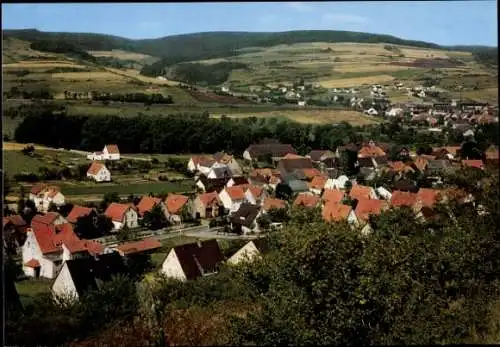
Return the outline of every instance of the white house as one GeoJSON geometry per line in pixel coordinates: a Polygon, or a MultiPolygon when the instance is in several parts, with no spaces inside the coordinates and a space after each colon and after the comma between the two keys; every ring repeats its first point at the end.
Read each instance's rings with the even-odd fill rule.
{"type": "Polygon", "coordinates": [[[60,192],[60,188],[56,186],[48,186],[43,184],[33,186],[30,192],[29,196],[29,200],[33,201],[36,207],[39,212],[47,212],[51,203],[59,207],[65,205],[65,199],[64,195],[60,192]]]}
{"type": "Polygon", "coordinates": [[[232,213],[238,210],[240,206],[245,200],[245,186],[234,186],[230,187],[225,187],[219,194],[219,198],[222,202],[225,208],[229,210],[231,214],[232,213]]]}
{"type": "Polygon", "coordinates": [[[348,176],[342,175],[335,179],[328,179],[325,184],[324,189],[345,189],[345,185],[349,180],[348,176]]]}
{"type": "Polygon", "coordinates": [[[259,204],[261,204],[264,199],[267,195],[265,190],[261,187],[252,185],[253,186],[249,186],[245,192],[245,199],[250,203],[254,205],[259,204]]]}
{"type": "Polygon", "coordinates": [[[94,161],[97,160],[119,160],[120,158],[120,154],[118,146],[115,144],[109,144],[105,145],[102,152],[97,152],[91,153],[87,155],[87,158],[94,161]]]}
{"type": "Polygon", "coordinates": [[[267,242],[263,237],[258,239],[252,240],[247,243],[235,253],[227,260],[227,263],[231,265],[236,265],[243,262],[251,262],[256,259],[260,259],[262,254],[266,252],[268,248],[267,242]]]}
{"type": "Polygon", "coordinates": [[[183,195],[175,194],[169,194],[165,200],[165,204],[167,212],[168,218],[172,223],[182,223],[182,210],[189,205],[186,204],[189,200],[189,197],[183,195]]]}
{"type": "Polygon", "coordinates": [[[138,227],[138,215],[135,209],[131,204],[111,203],[105,211],[105,215],[110,218],[113,222],[114,230],[118,230],[122,229],[125,225],[129,228],[134,228],[138,227]]]}
{"type": "Polygon", "coordinates": [[[381,199],[390,201],[392,197],[392,193],[383,187],[377,187],[376,190],[377,195],[381,198],[381,199]]]}
{"type": "Polygon", "coordinates": [[[371,108],[365,111],[365,113],[369,115],[374,116],[378,115],[378,111],[377,111],[373,108],[371,108]]]}
{"type": "Polygon", "coordinates": [[[395,117],[400,116],[403,112],[404,111],[400,108],[392,108],[388,111],[386,111],[385,115],[389,117],[395,117]]]}
{"type": "Polygon", "coordinates": [[[107,182],[111,181],[111,174],[110,172],[104,164],[94,161],[90,166],[87,172],[87,177],[92,179],[96,181],[97,182],[107,182]]]}
{"type": "Polygon", "coordinates": [[[172,248],[162,265],[160,272],[167,277],[176,279],[182,281],[193,280],[199,277],[211,275],[217,272],[218,265],[222,262],[224,258],[220,250],[217,240],[213,239],[212,240],[200,241],[193,243],[177,246],[172,248]]]}
{"type": "Polygon", "coordinates": [[[297,105],[301,107],[305,106],[306,105],[306,101],[302,100],[300,101],[298,101],[297,105]]]}
{"type": "Polygon", "coordinates": [[[228,167],[226,166],[222,166],[220,167],[212,167],[208,173],[207,176],[207,178],[212,179],[223,178],[232,176],[232,174],[228,167]]]}

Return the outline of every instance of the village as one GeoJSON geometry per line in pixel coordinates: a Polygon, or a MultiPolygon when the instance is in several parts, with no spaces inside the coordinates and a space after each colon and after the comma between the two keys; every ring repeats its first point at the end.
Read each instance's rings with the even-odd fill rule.
{"type": "MultiPolygon", "coordinates": [[[[408,207],[412,209],[417,219],[433,218],[433,205],[439,202],[458,198],[464,201],[473,201],[473,196],[458,188],[445,187],[444,179],[447,175],[463,168],[480,171],[498,168],[498,148],[491,147],[484,153],[484,160],[463,156],[460,146],[435,148],[423,153],[400,145],[396,151],[391,144],[370,141],[359,144],[350,143],[332,150],[315,149],[301,156],[293,146],[273,139],[266,139],[250,146],[238,156],[220,152],[210,155],[193,156],[185,163],[187,171],[193,173],[196,192],[190,195],[171,193],[164,198],[145,195],[132,202],[119,199],[107,203],[101,214],[93,207],[71,205],[71,209],[66,208],[64,192],[57,185],[38,183],[32,186],[25,208],[37,211],[28,223],[21,215],[26,211],[17,211],[3,218],[4,247],[19,258],[24,276],[30,278],[44,278],[52,281],[51,290],[55,297],[69,296],[77,299],[86,289],[95,287],[98,279],[110,278],[113,273],[123,271],[125,264],[140,262],[161,248],[164,235],[175,230],[191,230],[191,235],[203,235],[205,239],[172,247],[157,270],[162,275],[183,281],[213,274],[222,263],[235,264],[252,259],[266,249],[265,235],[281,227],[286,222],[288,210],[298,208],[319,209],[325,223],[347,222],[355,231],[367,236],[372,232],[371,217],[389,209],[408,207]],[[224,257],[219,246],[221,237],[246,240],[244,247],[224,257]],[[102,230],[94,236],[90,230],[107,229],[103,236],[102,230]]],[[[106,165],[123,159],[117,144],[107,144],[102,151],[87,154],[88,165],[87,178],[99,182],[110,182],[113,173],[106,165]]],[[[470,122],[477,112],[489,112],[481,107],[468,118],[470,122]]]]}

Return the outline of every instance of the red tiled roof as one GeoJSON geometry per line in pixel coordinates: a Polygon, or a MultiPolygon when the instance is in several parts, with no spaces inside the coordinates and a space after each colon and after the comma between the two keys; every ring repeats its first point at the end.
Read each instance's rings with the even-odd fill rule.
{"type": "Polygon", "coordinates": [[[344,192],[337,189],[325,189],[323,193],[322,198],[325,203],[340,203],[344,197],[344,192]]]}
{"type": "Polygon", "coordinates": [[[168,212],[172,214],[179,214],[184,206],[188,201],[189,197],[182,195],[173,194],[169,194],[166,199],[165,202],[167,209],[168,212]]]}
{"type": "Polygon", "coordinates": [[[22,216],[18,215],[12,215],[5,217],[16,227],[18,228],[22,227],[26,227],[27,225],[26,221],[24,220],[22,216]]]}
{"type": "Polygon", "coordinates": [[[248,189],[254,198],[260,198],[263,193],[263,188],[258,186],[256,186],[252,185],[248,187],[248,189]]]}
{"type": "Polygon", "coordinates": [[[320,189],[323,189],[326,183],[328,178],[324,176],[320,175],[318,175],[313,178],[310,185],[310,188],[322,190],[320,189]]]}
{"type": "Polygon", "coordinates": [[[152,210],[154,206],[161,203],[161,199],[159,198],[152,197],[148,196],[144,196],[140,201],[136,207],[140,216],[144,215],[145,212],[148,212],[152,210]]]}
{"type": "Polygon", "coordinates": [[[481,169],[485,168],[482,160],[462,160],[462,165],[469,167],[481,169]]]}
{"type": "Polygon", "coordinates": [[[68,214],[67,219],[70,223],[76,223],[78,219],[79,218],[84,217],[89,215],[93,210],[92,208],[85,207],[77,205],[74,205],[74,206],[70,213],[68,214]]]}
{"type": "Polygon", "coordinates": [[[317,176],[320,176],[321,174],[321,173],[318,169],[314,168],[307,168],[302,170],[307,179],[312,179],[317,176]]]}
{"type": "Polygon", "coordinates": [[[192,159],[195,166],[199,164],[201,162],[208,161],[212,161],[215,159],[211,156],[204,155],[200,155],[198,156],[194,156],[190,159],[192,159]]]}
{"type": "Polygon", "coordinates": [[[43,215],[39,214],[38,214],[34,216],[31,222],[32,226],[35,224],[39,224],[52,225],[55,221],[60,215],[56,212],[49,212],[43,215]]]}
{"type": "Polygon", "coordinates": [[[32,259],[30,260],[24,264],[24,266],[33,268],[37,268],[41,266],[40,265],[39,261],[35,259],[32,259]]]}
{"type": "Polygon", "coordinates": [[[420,188],[418,192],[417,191],[417,196],[420,200],[421,201],[423,206],[430,207],[434,205],[437,201],[439,194],[440,196],[440,191],[435,189],[425,188],[420,188]]]}
{"type": "Polygon", "coordinates": [[[284,200],[273,198],[267,197],[263,202],[263,209],[266,211],[268,211],[274,208],[276,209],[285,208],[286,208],[286,203],[284,200]]]}
{"type": "Polygon", "coordinates": [[[359,200],[363,198],[370,199],[370,194],[372,190],[372,188],[368,186],[365,186],[357,184],[353,185],[349,194],[350,197],[354,199],[354,198],[359,200]]]}
{"type": "Polygon", "coordinates": [[[318,203],[320,199],[319,197],[305,193],[300,193],[295,200],[293,205],[296,206],[315,207],[318,203]]]}
{"type": "Polygon", "coordinates": [[[395,172],[400,173],[398,172],[403,172],[414,171],[413,169],[405,164],[401,161],[395,161],[393,162],[388,162],[388,166],[395,172]]]}
{"type": "Polygon", "coordinates": [[[105,165],[99,162],[93,161],[90,166],[87,172],[89,174],[93,175],[97,175],[102,168],[105,168],[105,165]]]}
{"type": "Polygon", "coordinates": [[[206,206],[211,205],[216,202],[219,202],[219,198],[217,192],[213,191],[214,192],[206,193],[198,195],[198,197],[202,203],[202,204],[206,206]]]}
{"type": "Polygon", "coordinates": [[[82,242],[86,250],[92,255],[98,255],[103,253],[105,248],[102,244],[96,241],[92,240],[82,240],[82,242]]]}
{"type": "Polygon", "coordinates": [[[49,198],[53,198],[54,197],[59,193],[60,193],[60,188],[56,186],[51,186],[46,189],[47,191],[47,195],[49,198]]]}
{"type": "Polygon", "coordinates": [[[293,153],[289,153],[287,154],[282,158],[285,159],[295,159],[304,158],[304,157],[293,153]]]}
{"type": "Polygon", "coordinates": [[[232,200],[243,200],[245,196],[245,188],[247,187],[242,187],[245,185],[237,185],[239,186],[226,187],[225,189],[227,193],[232,200]]]}
{"type": "Polygon", "coordinates": [[[416,193],[407,192],[395,190],[392,194],[391,201],[391,205],[397,207],[403,206],[414,207],[417,202],[417,198],[418,198],[416,193]]]}
{"type": "Polygon", "coordinates": [[[374,157],[383,156],[387,154],[380,148],[381,147],[376,146],[365,146],[361,148],[358,153],[358,157],[374,157]]]}
{"type": "Polygon", "coordinates": [[[322,215],[324,220],[328,222],[336,221],[340,221],[346,219],[349,215],[353,207],[339,203],[326,203],[322,211],[322,215]]]}
{"type": "Polygon", "coordinates": [[[41,192],[46,188],[46,184],[36,184],[32,186],[30,193],[36,195],[37,195],[41,192]]]}
{"type": "Polygon", "coordinates": [[[128,209],[132,207],[128,204],[115,203],[111,203],[108,207],[105,212],[105,215],[113,220],[113,221],[122,222],[125,214],[128,209]]]}
{"type": "Polygon", "coordinates": [[[117,245],[117,250],[123,255],[133,254],[136,253],[143,252],[159,248],[161,247],[161,242],[156,239],[152,238],[149,238],[138,241],[124,243],[118,246],[117,245]]]}
{"type": "Polygon", "coordinates": [[[119,150],[118,146],[115,144],[108,144],[105,146],[107,149],[109,154],[118,154],[120,153],[119,150]]]}
{"type": "Polygon", "coordinates": [[[370,215],[379,215],[382,211],[384,207],[385,202],[381,200],[371,199],[359,199],[355,211],[356,216],[360,219],[364,221],[368,221],[370,215]]]}

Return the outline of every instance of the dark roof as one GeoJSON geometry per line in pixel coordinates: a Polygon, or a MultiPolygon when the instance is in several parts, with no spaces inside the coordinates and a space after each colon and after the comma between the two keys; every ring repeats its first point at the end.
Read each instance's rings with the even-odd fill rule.
{"type": "Polygon", "coordinates": [[[311,160],[316,161],[320,161],[321,157],[329,151],[330,150],[313,150],[309,152],[308,155],[311,159],[311,160]]]}
{"type": "Polygon", "coordinates": [[[214,168],[212,169],[214,172],[217,178],[220,178],[231,177],[232,175],[231,171],[226,167],[222,167],[218,168],[214,168]]]}
{"type": "Polygon", "coordinates": [[[260,238],[250,241],[253,242],[256,247],[259,251],[261,253],[265,253],[269,251],[269,243],[267,239],[268,238],[262,237],[264,238],[260,238]]]}
{"type": "Polygon", "coordinates": [[[242,203],[239,209],[235,212],[231,218],[231,223],[235,224],[239,224],[246,227],[251,228],[256,218],[260,211],[260,206],[249,204],[251,203],[242,203]]]}
{"type": "Polygon", "coordinates": [[[295,159],[282,159],[279,161],[277,169],[279,170],[282,175],[286,173],[290,173],[295,171],[296,170],[313,168],[313,166],[312,162],[310,158],[299,158],[295,159]]]}
{"type": "Polygon", "coordinates": [[[296,150],[289,144],[270,143],[268,144],[256,144],[250,145],[247,149],[251,157],[257,157],[265,155],[270,154],[274,157],[282,157],[289,153],[295,154],[296,150]]]}
{"type": "Polygon", "coordinates": [[[242,176],[237,176],[239,177],[232,177],[232,179],[234,183],[234,185],[238,185],[249,184],[248,180],[247,178],[242,176]]]}
{"type": "Polygon", "coordinates": [[[213,239],[204,241],[177,246],[173,248],[176,254],[182,268],[188,280],[191,280],[206,274],[215,272],[219,263],[224,259],[219,247],[217,240],[213,239]]]}
{"type": "Polygon", "coordinates": [[[377,165],[381,166],[379,165],[387,165],[388,163],[388,156],[378,156],[373,158],[377,164],[377,165]]]}
{"type": "Polygon", "coordinates": [[[362,168],[374,168],[375,166],[373,162],[371,157],[368,157],[364,158],[358,158],[359,167],[362,168]]]}
{"type": "Polygon", "coordinates": [[[350,143],[343,146],[338,147],[339,151],[346,150],[354,152],[358,152],[360,149],[362,147],[357,144],[353,143],[350,143]]]}
{"type": "Polygon", "coordinates": [[[431,170],[438,170],[445,169],[451,167],[450,161],[442,159],[438,159],[436,160],[429,160],[428,163],[428,168],[431,170]]]}
{"type": "Polygon", "coordinates": [[[412,192],[416,193],[418,190],[418,188],[415,183],[409,180],[403,179],[394,183],[393,189],[396,190],[403,191],[412,192]]]}
{"type": "Polygon", "coordinates": [[[220,192],[225,186],[228,181],[229,181],[230,177],[224,177],[220,178],[210,179],[203,175],[201,175],[199,179],[203,184],[206,192],[210,192],[215,191],[220,192]]]}
{"type": "Polygon", "coordinates": [[[308,186],[304,181],[298,180],[289,180],[287,183],[287,184],[291,189],[293,192],[294,193],[309,191],[309,187],[308,186]]]}
{"type": "Polygon", "coordinates": [[[98,289],[99,284],[97,280],[104,281],[110,280],[113,275],[125,273],[125,267],[121,256],[116,252],[104,254],[94,258],[82,258],[65,261],[74,283],[77,292],[79,296],[83,295],[87,290],[98,289]]]}

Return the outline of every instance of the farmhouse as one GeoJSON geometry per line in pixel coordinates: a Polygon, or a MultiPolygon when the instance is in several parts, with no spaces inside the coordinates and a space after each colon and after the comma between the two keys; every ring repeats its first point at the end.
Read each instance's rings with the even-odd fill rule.
{"type": "Polygon", "coordinates": [[[115,144],[108,144],[106,145],[105,145],[102,152],[95,152],[87,155],[87,158],[94,161],[97,160],[119,160],[120,158],[120,152],[118,146],[115,144]]]}
{"type": "Polygon", "coordinates": [[[222,202],[225,208],[229,210],[230,214],[238,210],[240,206],[245,200],[245,191],[248,187],[244,185],[239,185],[237,186],[227,187],[222,190],[219,194],[219,198],[222,202]]]}
{"type": "Polygon", "coordinates": [[[461,163],[463,167],[466,167],[479,169],[484,170],[484,164],[482,160],[462,160],[461,163]]]}
{"type": "Polygon", "coordinates": [[[180,280],[180,281],[193,280],[199,277],[206,276],[216,273],[219,265],[224,259],[216,239],[213,240],[199,241],[195,243],[185,244],[172,248],[162,265],[161,273],[168,277],[180,280]]]}
{"type": "MultiPolygon", "coordinates": [[[[303,171],[305,169],[313,169],[312,159],[309,158],[301,157],[291,157],[287,158],[285,157],[279,161],[277,168],[282,176],[280,177],[284,177],[290,174],[295,173],[298,171],[302,171],[303,176],[306,177],[303,171]]],[[[316,172],[317,175],[320,172],[316,172]]]]}
{"type": "Polygon", "coordinates": [[[217,193],[218,192],[213,191],[213,192],[201,194],[198,194],[191,204],[192,205],[191,210],[192,210],[193,218],[199,219],[200,218],[213,218],[218,217],[221,213],[224,206],[217,193]]]}
{"type": "Polygon", "coordinates": [[[162,200],[159,198],[147,196],[143,196],[139,202],[136,207],[138,214],[139,218],[143,218],[145,213],[151,211],[155,206],[160,205],[160,206],[162,210],[166,215],[166,207],[162,200]]]}
{"type": "Polygon", "coordinates": [[[369,143],[363,146],[358,152],[358,158],[371,157],[376,157],[385,156],[386,154],[384,150],[379,146],[376,145],[374,141],[369,141],[369,143]]]}
{"type": "Polygon", "coordinates": [[[105,215],[111,219],[113,223],[114,230],[121,230],[125,225],[129,228],[134,228],[138,227],[138,215],[134,206],[130,204],[111,203],[105,211],[105,215]]]}
{"type": "Polygon", "coordinates": [[[183,195],[173,194],[169,194],[165,200],[166,209],[167,211],[169,220],[173,223],[182,223],[182,212],[185,207],[188,207],[187,203],[189,199],[189,197],[183,195]]]}
{"type": "Polygon", "coordinates": [[[29,200],[33,201],[38,211],[44,213],[48,211],[50,204],[53,204],[58,207],[65,205],[65,197],[60,191],[59,187],[55,186],[48,186],[44,184],[40,184],[32,187],[29,196],[29,200]]]}
{"type": "Polygon", "coordinates": [[[264,238],[260,238],[258,239],[252,240],[247,243],[230,257],[226,262],[231,265],[235,265],[239,264],[243,262],[250,262],[256,259],[260,259],[262,254],[266,253],[269,249],[268,241],[264,238]]]}
{"type": "Polygon", "coordinates": [[[102,283],[110,280],[113,275],[124,274],[126,269],[121,256],[115,252],[101,255],[94,258],[84,258],[68,260],[63,265],[52,286],[52,294],[56,300],[65,299],[76,301],[89,290],[95,290],[99,289],[102,283]]]}
{"type": "Polygon", "coordinates": [[[60,269],[62,262],[66,260],[98,254],[104,253],[104,248],[99,242],[88,240],[80,240],[73,231],[71,224],[66,223],[57,225],[43,225],[33,226],[33,229],[28,229],[26,242],[24,244],[22,249],[23,271],[27,276],[36,277],[54,278],[60,269]]]}
{"type": "Polygon", "coordinates": [[[96,181],[97,182],[107,182],[111,181],[111,174],[104,164],[94,161],[90,166],[87,172],[87,177],[92,179],[96,181]]]}
{"type": "Polygon", "coordinates": [[[282,144],[275,140],[268,140],[270,139],[261,141],[259,144],[254,144],[250,146],[245,150],[243,154],[243,158],[250,161],[258,160],[263,157],[269,156],[276,160],[280,159],[289,153],[296,153],[296,150],[289,144],[282,144]]]}
{"type": "Polygon", "coordinates": [[[250,204],[245,202],[240,205],[238,210],[231,216],[230,220],[232,229],[237,233],[247,234],[251,232],[260,232],[259,226],[257,222],[256,223],[257,219],[260,214],[261,207],[259,206],[250,204]]]}

